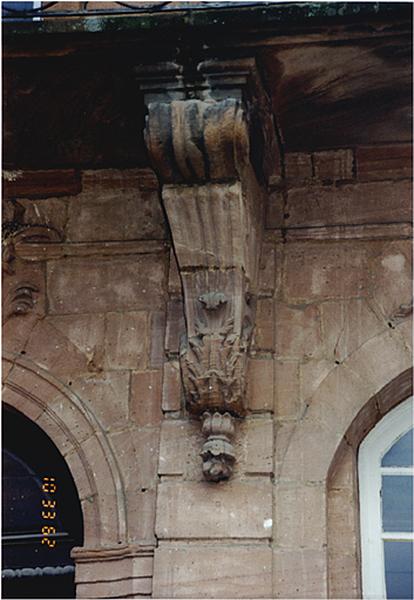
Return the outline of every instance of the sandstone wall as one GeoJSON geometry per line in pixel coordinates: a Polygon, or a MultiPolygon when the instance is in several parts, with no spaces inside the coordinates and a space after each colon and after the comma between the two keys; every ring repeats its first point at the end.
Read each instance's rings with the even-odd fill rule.
{"type": "MultiPolygon", "coordinates": [[[[345,435],[369,400],[411,365],[410,148],[401,145],[285,155],[283,176],[269,188],[264,245],[262,249],[256,326],[248,370],[248,417],[238,424],[236,438],[237,462],[230,482],[207,483],[201,474],[201,427],[185,412],[179,366],[179,340],[185,332],[181,286],[159,198],[156,178],[148,170],[60,172],[39,178],[49,186],[41,192],[34,173],[8,172],[6,179],[6,221],[50,227],[54,239],[46,244],[36,238],[16,244],[4,285],[5,400],[38,422],[53,439],[70,465],[80,493],[86,524],[85,551],[76,552],[79,597],[104,597],[150,595],[155,597],[288,598],[360,597],[357,513],[351,511],[347,551],[335,546],[337,534],[342,536],[345,507],[356,507],[355,452],[338,452],[345,435]],[[16,289],[22,282],[34,284],[34,308],[21,315],[14,312],[16,289]],[[88,427],[76,416],[80,406],[88,415],[88,427]],[[98,513],[89,509],[96,502],[98,513]],[[37,405],[28,396],[39,397],[37,405]]],[[[390,408],[383,402],[371,424],[390,408]]]]}

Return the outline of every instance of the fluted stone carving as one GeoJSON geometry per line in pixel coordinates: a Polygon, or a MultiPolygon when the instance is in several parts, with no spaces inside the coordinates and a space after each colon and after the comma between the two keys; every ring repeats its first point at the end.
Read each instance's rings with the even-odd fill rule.
{"type": "Polygon", "coordinates": [[[217,481],[229,478],[236,458],[232,442],[235,431],[235,418],[242,418],[246,412],[246,375],[247,357],[254,324],[256,278],[262,230],[263,210],[261,179],[267,168],[263,140],[271,137],[268,119],[260,119],[265,114],[266,98],[260,85],[253,61],[244,59],[232,63],[204,62],[199,65],[197,81],[186,81],[179,66],[174,64],[162,65],[148,72],[139,71],[138,79],[144,94],[148,112],[145,135],[151,162],[161,182],[163,203],[168,218],[183,287],[187,336],[180,350],[181,370],[188,412],[203,419],[202,429],[207,438],[202,450],[203,470],[206,480],[217,481]],[[251,147],[252,139],[261,141],[257,147],[251,147]]]}
{"type": "Polygon", "coordinates": [[[176,100],[169,102],[150,103],[146,132],[146,142],[154,168],[164,183],[221,181],[238,179],[238,166],[248,153],[249,143],[244,115],[239,100],[228,98],[221,101],[183,100],[176,100]]]}

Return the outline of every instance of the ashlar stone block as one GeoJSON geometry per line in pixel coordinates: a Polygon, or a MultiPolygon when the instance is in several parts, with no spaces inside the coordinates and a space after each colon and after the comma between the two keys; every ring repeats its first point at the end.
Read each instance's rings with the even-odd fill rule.
{"type": "Polygon", "coordinates": [[[156,533],[159,539],[190,539],[199,538],[212,539],[233,538],[237,539],[248,538],[270,538],[272,529],[272,487],[268,478],[254,478],[254,481],[229,481],[221,483],[173,481],[164,481],[158,487],[156,533]]]}
{"type": "Polygon", "coordinates": [[[130,419],[139,426],[154,426],[160,423],[162,416],[161,407],[162,385],[162,372],[157,370],[151,370],[153,371],[134,372],[131,379],[130,402],[130,419]]]}
{"type": "Polygon", "coordinates": [[[70,258],[48,262],[47,277],[47,284],[49,304],[49,313],[54,314],[83,313],[92,313],[122,310],[147,310],[149,305],[154,310],[163,308],[164,304],[163,284],[166,276],[166,264],[163,256],[149,255],[142,255],[130,257],[111,257],[111,260],[99,259],[91,260],[87,258],[70,258]]]}
{"type": "Polygon", "coordinates": [[[147,360],[146,352],[147,334],[147,313],[143,311],[132,311],[121,313],[107,313],[106,318],[105,355],[105,364],[107,369],[140,369],[145,368],[147,360]]]}
{"type": "Polygon", "coordinates": [[[358,297],[367,296],[369,289],[368,266],[369,249],[362,241],[357,244],[353,242],[341,243],[333,242],[328,244],[318,243],[304,243],[292,245],[286,254],[285,267],[284,294],[291,304],[314,301],[320,299],[358,297]]]}
{"type": "Polygon", "coordinates": [[[327,598],[327,562],[326,549],[297,549],[292,550],[280,549],[274,549],[273,576],[273,583],[274,597],[282,599],[291,598],[302,599],[306,598],[319,599],[327,598]]]}
{"type": "Polygon", "coordinates": [[[248,364],[247,387],[247,397],[250,410],[255,411],[273,411],[274,387],[274,364],[272,359],[250,359],[248,364]]]}
{"type": "Polygon", "coordinates": [[[183,392],[182,387],[180,365],[178,361],[171,361],[164,363],[163,383],[162,402],[162,408],[164,412],[173,411],[179,411],[181,408],[181,401],[183,392]]]}
{"type": "Polygon", "coordinates": [[[275,360],[275,414],[278,419],[283,419],[298,418],[300,410],[300,397],[299,364],[297,361],[292,362],[275,360]]]}
{"type": "Polygon", "coordinates": [[[141,172],[138,168],[131,170],[109,170],[87,171],[83,173],[83,191],[70,201],[67,234],[68,240],[77,242],[82,241],[103,241],[147,239],[163,239],[165,235],[165,225],[157,190],[140,189],[141,172]]]}
{"type": "Polygon", "coordinates": [[[126,371],[114,371],[110,372],[95,373],[77,377],[72,379],[71,388],[84,402],[88,404],[105,430],[112,430],[126,424],[128,419],[128,403],[130,374],[126,371]]]}
{"type": "Polygon", "coordinates": [[[250,474],[269,474],[273,472],[273,420],[269,417],[261,417],[247,418],[245,425],[246,427],[246,444],[245,442],[246,453],[244,471],[250,474]]]}
{"type": "Polygon", "coordinates": [[[154,565],[154,581],[153,598],[219,598],[223,599],[238,598],[270,598],[272,594],[271,568],[272,556],[271,549],[263,544],[252,544],[239,546],[219,545],[200,546],[196,544],[189,544],[185,546],[173,544],[164,544],[155,550],[154,565]]]}
{"type": "Polygon", "coordinates": [[[295,358],[311,358],[315,356],[320,352],[321,340],[320,317],[319,309],[316,305],[300,306],[290,306],[280,303],[276,303],[276,357],[295,358]]]}

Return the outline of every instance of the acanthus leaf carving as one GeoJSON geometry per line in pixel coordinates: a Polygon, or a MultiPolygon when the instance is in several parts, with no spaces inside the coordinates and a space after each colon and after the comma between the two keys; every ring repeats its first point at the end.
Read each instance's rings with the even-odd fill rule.
{"type": "Polygon", "coordinates": [[[203,420],[203,432],[208,437],[201,452],[204,476],[212,482],[230,478],[236,457],[231,440],[235,432],[233,419],[246,415],[246,372],[248,352],[254,325],[256,281],[263,225],[263,193],[260,182],[268,169],[265,163],[266,145],[272,137],[269,104],[257,74],[254,59],[238,59],[234,63],[211,61],[198,64],[196,81],[185,81],[185,69],[173,64],[162,65],[151,70],[137,69],[138,80],[148,109],[145,137],[150,159],[162,185],[161,195],[168,220],[182,284],[187,335],[180,351],[180,361],[187,410],[203,420]],[[250,145],[252,139],[268,141],[255,151],[250,145]],[[252,127],[262,131],[253,135],[252,127]]]}

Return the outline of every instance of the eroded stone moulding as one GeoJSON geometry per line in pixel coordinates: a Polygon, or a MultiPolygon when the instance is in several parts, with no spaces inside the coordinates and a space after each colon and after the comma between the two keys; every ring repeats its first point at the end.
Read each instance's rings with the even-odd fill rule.
{"type": "Polygon", "coordinates": [[[256,283],[263,225],[263,183],[270,174],[268,152],[277,155],[268,100],[259,80],[254,60],[245,59],[229,62],[205,62],[198,65],[197,81],[186,81],[179,65],[167,64],[137,71],[139,85],[144,94],[147,110],[145,137],[151,161],[161,183],[162,200],[169,223],[183,289],[187,335],[180,351],[181,371],[188,411],[202,420],[202,430],[206,438],[201,454],[203,461],[203,472],[207,480],[218,481],[230,478],[236,457],[232,442],[235,431],[235,418],[242,418],[246,412],[246,377],[247,357],[254,324],[256,283]]]}
{"type": "Polygon", "coordinates": [[[28,313],[34,308],[37,297],[40,291],[37,285],[30,281],[20,281],[18,272],[16,274],[17,249],[21,244],[33,242],[42,243],[47,243],[55,241],[60,241],[60,235],[56,230],[46,225],[22,223],[17,220],[11,221],[4,221],[2,228],[2,270],[3,276],[9,277],[13,277],[17,280],[4,295],[2,302],[2,320],[3,324],[12,317],[24,315],[28,313]]]}

